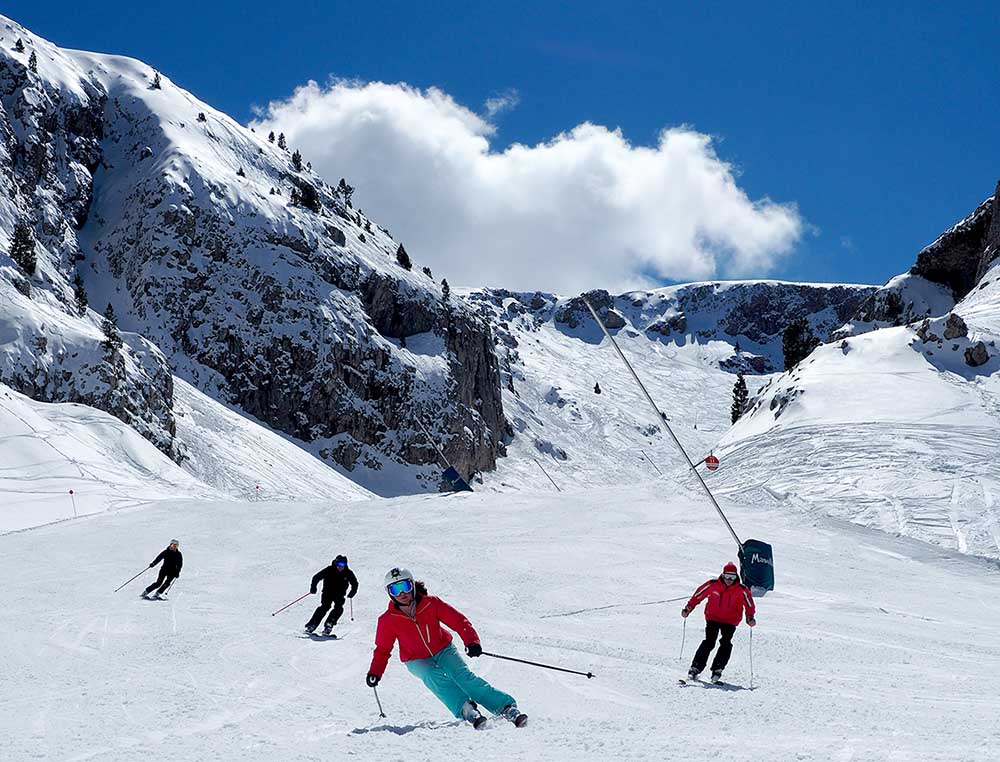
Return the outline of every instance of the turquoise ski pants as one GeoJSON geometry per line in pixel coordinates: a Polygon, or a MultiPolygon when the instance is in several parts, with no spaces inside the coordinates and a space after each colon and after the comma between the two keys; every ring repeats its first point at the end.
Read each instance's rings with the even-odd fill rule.
{"type": "Polygon", "coordinates": [[[414,675],[421,679],[429,690],[457,717],[462,717],[462,706],[469,700],[474,701],[492,714],[497,714],[508,705],[515,703],[514,698],[495,688],[471,671],[453,644],[449,644],[434,656],[426,659],[412,660],[405,662],[407,669],[414,675]]]}

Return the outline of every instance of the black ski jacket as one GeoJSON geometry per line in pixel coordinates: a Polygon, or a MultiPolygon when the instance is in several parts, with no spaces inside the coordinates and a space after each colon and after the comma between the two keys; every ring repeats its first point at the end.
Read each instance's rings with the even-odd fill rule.
{"type": "Polygon", "coordinates": [[[358,591],[358,580],[347,565],[342,571],[336,567],[337,560],[348,560],[343,556],[338,556],[331,565],[318,572],[312,579],[311,588],[311,593],[316,593],[319,582],[323,581],[323,597],[330,599],[343,599],[349,585],[351,589],[347,597],[353,598],[358,591]]]}
{"type": "Polygon", "coordinates": [[[171,550],[169,545],[149,565],[150,569],[162,560],[164,565],[162,570],[168,574],[176,577],[180,575],[181,570],[183,563],[182,553],[178,550],[171,550]]]}

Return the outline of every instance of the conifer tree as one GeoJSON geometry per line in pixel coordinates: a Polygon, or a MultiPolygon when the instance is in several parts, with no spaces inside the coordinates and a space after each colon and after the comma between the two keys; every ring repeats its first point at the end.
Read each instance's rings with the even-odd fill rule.
{"type": "Polygon", "coordinates": [[[35,252],[35,238],[31,227],[26,220],[22,218],[15,225],[9,248],[9,255],[28,275],[34,275],[37,268],[37,258],[35,252]]]}
{"type": "Polygon", "coordinates": [[[279,134],[277,143],[278,147],[284,150],[287,150],[287,144],[286,139],[283,132],[279,134]]]}
{"type": "Polygon", "coordinates": [[[79,316],[85,316],[89,302],[86,290],[79,272],[74,275],[74,299],[76,308],[79,316]]]}
{"type": "Polygon", "coordinates": [[[782,342],[785,370],[791,370],[811,353],[821,342],[815,335],[807,320],[803,317],[795,321],[786,328],[782,336],[782,342]]]}
{"type": "Polygon", "coordinates": [[[292,155],[292,162],[294,167],[296,171],[302,171],[302,158],[300,152],[297,150],[295,150],[292,155]]]}
{"type": "Polygon", "coordinates": [[[270,131],[268,137],[269,142],[274,143],[275,141],[275,135],[273,131],[270,131]]]}
{"type": "Polygon", "coordinates": [[[451,290],[449,285],[447,279],[443,279],[441,283],[442,293],[442,301],[447,304],[449,301],[451,290]]]}
{"type": "Polygon", "coordinates": [[[426,266],[422,268],[423,273],[429,278],[433,280],[433,276],[432,272],[430,268],[426,266]]]}
{"type": "Polygon", "coordinates": [[[341,178],[340,182],[338,185],[337,191],[344,199],[347,206],[352,208],[352,198],[354,191],[354,187],[348,184],[344,178],[341,178]]]}
{"type": "Polygon", "coordinates": [[[30,71],[37,73],[38,69],[38,65],[36,52],[33,50],[29,58],[28,67],[30,71]]]}
{"type": "Polygon", "coordinates": [[[161,89],[161,76],[159,72],[154,70],[154,76],[153,80],[151,84],[151,89],[157,90],[161,89]]]}
{"type": "Polygon", "coordinates": [[[15,44],[14,50],[19,53],[24,53],[25,49],[22,38],[18,38],[15,44]]]}
{"type": "Polygon", "coordinates": [[[741,418],[747,407],[749,396],[747,386],[743,374],[739,373],[733,391],[733,400],[731,408],[731,421],[734,424],[741,418]]]}
{"type": "Polygon", "coordinates": [[[398,264],[406,270],[412,270],[412,262],[403,245],[400,244],[396,253],[396,259],[398,264]]]}
{"type": "Polygon", "coordinates": [[[102,349],[107,353],[109,359],[120,351],[123,345],[118,328],[118,321],[112,305],[108,303],[102,323],[102,331],[105,335],[105,339],[101,344],[102,349]]]}

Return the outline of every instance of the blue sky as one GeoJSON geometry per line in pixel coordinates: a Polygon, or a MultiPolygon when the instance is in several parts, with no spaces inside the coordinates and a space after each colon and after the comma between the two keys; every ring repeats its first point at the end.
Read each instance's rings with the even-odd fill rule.
{"type": "Polygon", "coordinates": [[[715,138],[719,157],[739,168],[738,184],[752,198],[794,203],[810,229],[770,274],[788,279],[879,283],[911,266],[916,252],[992,192],[1000,173],[1000,55],[995,39],[1000,13],[995,3],[965,2],[960,12],[939,3],[595,3],[467,2],[458,3],[218,2],[151,4],[137,12],[135,4],[108,0],[83,11],[79,2],[7,0],[3,12],[58,45],[132,55],[150,63],[212,105],[245,122],[253,118],[251,107],[288,97],[299,84],[332,76],[439,88],[470,109],[513,87],[521,96],[518,106],[496,117],[495,151],[512,142],[537,143],[586,121],[621,130],[631,143],[654,145],[661,128],[686,124],[715,138]]]}

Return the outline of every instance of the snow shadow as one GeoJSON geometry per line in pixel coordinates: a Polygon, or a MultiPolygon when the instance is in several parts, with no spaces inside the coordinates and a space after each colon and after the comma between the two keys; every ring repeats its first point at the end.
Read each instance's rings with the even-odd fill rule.
{"type": "Polygon", "coordinates": [[[362,728],[356,728],[350,732],[353,735],[361,735],[378,732],[386,732],[401,736],[419,730],[434,730],[458,727],[465,723],[460,720],[456,720],[451,722],[438,722],[430,721],[409,725],[398,726],[390,725],[385,725],[362,728]]]}

